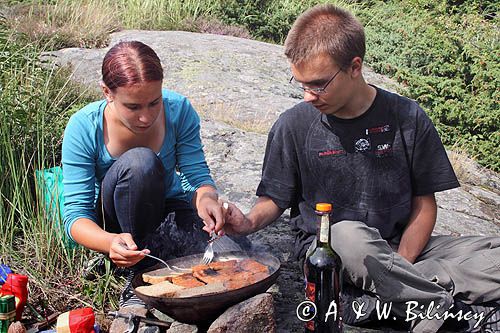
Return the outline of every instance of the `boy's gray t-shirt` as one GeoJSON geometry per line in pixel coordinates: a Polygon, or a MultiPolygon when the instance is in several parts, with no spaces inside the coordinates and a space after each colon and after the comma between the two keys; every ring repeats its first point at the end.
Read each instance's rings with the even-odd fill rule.
{"type": "Polygon", "coordinates": [[[332,221],[350,220],[361,221],[378,230],[383,238],[397,243],[410,218],[412,197],[424,195],[457,187],[459,184],[434,125],[417,103],[404,97],[377,88],[377,95],[371,107],[362,115],[354,119],[346,120],[322,114],[309,103],[301,103],[283,113],[273,126],[268,137],[261,181],[257,190],[257,196],[269,196],[281,209],[292,208],[291,213],[293,228],[296,232],[296,257],[302,257],[316,232],[315,204],[319,202],[333,203],[332,221]]]}

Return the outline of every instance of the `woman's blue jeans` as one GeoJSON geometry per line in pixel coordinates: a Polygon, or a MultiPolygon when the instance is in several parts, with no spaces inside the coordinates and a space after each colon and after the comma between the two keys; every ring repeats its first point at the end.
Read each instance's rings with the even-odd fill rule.
{"type": "MultiPolygon", "coordinates": [[[[140,250],[146,248],[151,250],[152,254],[166,258],[188,254],[186,251],[178,252],[171,235],[176,234],[173,238],[185,238],[193,243],[189,248],[192,253],[201,252],[208,236],[202,229],[203,223],[189,202],[173,199],[164,200],[167,189],[165,182],[165,170],[159,157],[149,148],[140,147],[131,149],[120,156],[109,169],[102,182],[100,200],[97,207],[102,226],[106,231],[116,233],[130,233],[140,250]],[[175,212],[175,223],[173,218],[166,219],[171,212],[175,212]],[[190,233],[197,233],[195,237],[190,233]],[[177,226],[167,225],[173,223],[177,226]]],[[[140,268],[146,267],[155,263],[147,258],[136,265],[140,268]]]]}

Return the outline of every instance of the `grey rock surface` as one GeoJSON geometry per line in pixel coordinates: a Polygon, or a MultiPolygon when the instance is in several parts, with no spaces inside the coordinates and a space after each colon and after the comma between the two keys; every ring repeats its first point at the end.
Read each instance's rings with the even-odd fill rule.
{"type": "Polygon", "coordinates": [[[171,326],[166,332],[169,333],[198,333],[199,331],[196,325],[191,325],[174,321],[171,326]]]}
{"type": "MultiPolygon", "coordinates": [[[[266,131],[279,114],[300,100],[300,95],[287,84],[290,73],[281,46],[232,37],[183,32],[134,31],[122,31],[111,36],[111,45],[120,40],[141,40],[157,51],[165,67],[165,86],[189,97],[202,117],[202,137],[207,160],[215,180],[223,197],[237,204],[243,211],[247,211],[256,200],[255,191],[259,181],[266,140],[266,131]]],[[[468,177],[461,180],[463,187],[437,194],[438,208],[438,221],[434,233],[457,235],[500,235],[499,203],[500,183],[498,174],[480,168],[471,159],[458,165],[468,177]]],[[[293,239],[290,230],[288,212],[273,224],[250,237],[254,243],[278,257],[282,263],[281,273],[274,294],[277,332],[296,332],[302,330],[302,323],[295,317],[296,306],[303,300],[303,282],[297,262],[291,258],[293,239]]],[[[73,65],[75,79],[97,89],[100,76],[100,65],[106,50],[65,49],[43,56],[44,61],[54,61],[59,65],[73,65]]],[[[396,83],[365,68],[364,74],[368,82],[393,91],[398,87],[396,83]]]]}
{"type": "MultiPolygon", "coordinates": [[[[134,31],[130,30],[111,34],[110,47],[120,41],[139,40],[152,47],[157,53],[162,61],[165,77],[164,86],[189,97],[192,103],[209,113],[230,112],[233,118],[241,122],[257,122],[271,124],[280,113],[297,103],[301,98],[301,93],[288,84],[291,74],[281,46],[236,37],[178,31],[134,31]]],[[[97,90],[101,74],[101,62],[108,49],[93,49],[69,48],[54,52],[46,53],[43,58],[45,62],[53,60],[60,65],[71,64],[74,68],[75,79],[97,90]]],[[[397,87],[396,83],[366,68],[365,75],[369,82],[393,91],[397,87]]]]}
{"type": "MultiPolygon", "coordinates": [[[[133,323],[129,323],[128,319],[122,318],[115,318],[112,322],[109,329],[109,333],[122,333],[128,330],[133,327],[133,323]]],[[[130,314],[145,317],[147,313],[147,308],[143,306],[131,306],[129,307],[120,308],[119,312],[122,314],[130,314]]],[[[144,329],[146,326],[141,322],[138,329],[144,329]]]]}
{"type": "Polygon", "coordinates": [[[141,327],[138,331],[137,333],[160,333],[160,331],[159,327],[155,326],[149,326],[145,327],[141,327]]]}
{"type": "Polygon", "coordinates": [[[276,326],[274,316],[274,312],[273,297],[267,293],[262,293],[237,304],[229,308],[211,324],[207,332],[208,333],[240,332],[257,333],[272,333],[276,332],[276,326]]]}

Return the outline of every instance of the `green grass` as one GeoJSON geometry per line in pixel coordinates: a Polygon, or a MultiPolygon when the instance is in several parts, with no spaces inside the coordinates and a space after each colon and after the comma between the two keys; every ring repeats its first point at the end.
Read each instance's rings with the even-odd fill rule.
{"type": "Polygon", "coordinates": [[[175,30],[180,29],[182,30],[189,29],[188,22],[192,22],[201,17],[210,17],[213,7],[218,2],[214,0],[175,0],[171,1],[161,0],[120,0],[118,5],[123,26],[127,28],[155,30],[175,30]]]}
{"type": "Polygon", "coordinates": [[[70,249],[66,247],[56,224],[48,218],[34,175],[36,170],[41,170],[59,164],[60,158],[60,147],[63,129],[69,115],[90,100],[87,92],[79,86],[69,81],[67,73],[63,70],[53,70],[40,67],[38,63],[38,56],[42,50],[30,44],[20,45],[9,39],[9,35],[4,26],[0,26],[0,208],[0,257],[2,262],[9,265],[14,271],[27,275],[30,279],[30,303],[43,312],[63,311],[70,307],[75,307],[90,303],[98,310],[102,311],[111,304],[116,303],[116,291],[109,293],[110,289],[116,288],[116,279],[110,275],[105,279],[106,287],[81,280],[83,264],[90,256],[90,252],[81,248],[70,249]],[[84,285],[93,292],[81,294],[84,285]],[[109,297],[113,298],[113,302],[109,302],[109,297]]]}

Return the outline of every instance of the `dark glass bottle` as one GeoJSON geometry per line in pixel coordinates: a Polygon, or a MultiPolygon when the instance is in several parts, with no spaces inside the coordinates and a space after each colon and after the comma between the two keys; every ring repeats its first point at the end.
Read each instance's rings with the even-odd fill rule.
{"type": "Polygon", "coordinates": [[[341,320],[342,310],[341,312],[340,291],[342,281],[340,272],[341,268],[341,259],[330,246],[330,216],[332,209],[332,205],[325,203],[319,203],[315,205],[318,223],[317,228],[317,246],[311,254],[305,259],[304,268],[306,283],[306,298],[313,302],[316,307],[316,315],[313,320],[306,322],[305,329],[306,332],[323,332],[334,333],[343,332],[343,328],[341,320]]]}

